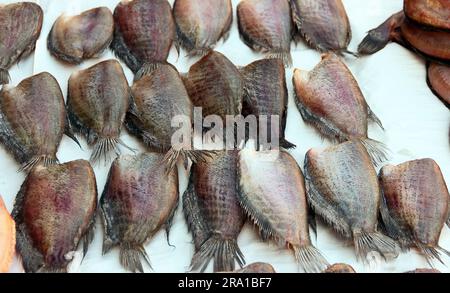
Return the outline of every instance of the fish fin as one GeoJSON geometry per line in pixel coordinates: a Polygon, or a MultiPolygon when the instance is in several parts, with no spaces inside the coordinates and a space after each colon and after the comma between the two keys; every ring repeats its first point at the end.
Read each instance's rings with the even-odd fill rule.
{"type": "Polygon", "coordinates": [[[58,159],[53,155],[40,155],[33,157],[22,165],[19,170],[19,171],[27,173],[31,171],[34,167],[41,164],[45,167],[47,167],[51,165],[54,165],[59,163],[58,159]]]}
{"type": "Polygon", "coordinates": [[[445,264],[441,258],[441,253],[443,253],[448,256],[450,257],[450,252],[440,247],[433,247],[425,245],[418,241],[414,243],[419,250],[425,257],[429,265],[433,268],[435,267],[432,261],[435,260],[439,261],[441,264],[445,265],[445,264]]]}
{"type": "Polygon", "coordinates": [[[280,146],[284,148],[285,149],[293,149],[297,147],[296,145],[290,142],[284,138],[281,138],[280,141],[280,146]]]}
{"type": "Polygon", "coordinates": [[[321,272],[327,268],[330,264],[328,262],[323,256],[318,249],[311,245],[306,246],[294,246],[293,248],[296,260],[304,271],[307,273],[317,273],[321,272]]]}
{"type": "Polygon", "coordinates": [[[287,67],[292,67],[292,62],[293,64],[291,53],[289,52],[270,52],[265,56],[269,59],[278,59],[282,60],[286,68],[287,67]]]}
{"type": "Polygon", "coordinates": [[[136,81],[140,80],[143,76],[151,74],[152,72],[158,68],[161,64],[162,63],[155,62],[153,63],[146,63],[142,65],[140,69],[136,72],[134,79],[134,81],[136,81]]]}
{"type": "Polygon", "coordinates": [[[106,162],[108,160],[108,156],[111,152],[115,152],[116,156],[120,155],[120,151],[118,148],[118,144],[121,144],[120,139],[116,138],[99,138],[95,144],[93,148],[93,151],[90,158],[91,162],[95,163],[99,161],[103,157],[106,162]]]}
{"type": "Polygon", "coordinates": [[[213,49],[208,47],[204,47],[206,48],[194,48],[188,52],[187,57],[202,57],[207,55],[213,49]]]}
{"type": "Polygon", "coordinates": [[[399,247],[397,243],[392,239],[378,232],[363,232],[353,233],[353,237],[354,245],[356,250],[357,258],[366,262],[368,253],[375,251],[379,253],[383,258],[388,259],[396,258],[399,253],[399,247]]]}
{"type": "Polygon", "coordinates": [[[123,37],[118,27],[119,26],[115,26],[113,39],[110,45],[110,49],[114,52],[115,56],[121,60],[135,73],[141,68],[141,64],[138,60],[131,52],[125,43],[123,39],[123,37]]]}
{"type": "Polygon", "coordinates": [[[237,239],[224,239],[218,234],[214,234],[202,244],[199,250],[194,254],[191,265],[191,270],[195,271],[199,270],[203,273],[206,269],[211,259],[214,259],[214,272],[234,271],[235,267],[235,262],[236,260],[241,268],[244,266],[245,262],[244,257],[237,243],[237,239]]]}
{"type": "Polygon", "coordinates": [[[166,154],[163,160],[167,167],[167,172],[171,172],[172,170],[176,168],[176,164],[180,158],[184,161],[190,160],[194,163],[201,162],[206,162],[208,158],[210,158],[215,153],[214,151],[198,150],[175,150],[171,148],[166,154]]]}
{"type": "Polygon", "coordinates": [[[168,218],[165,223],[165,225],[166,239],[169,246],[175,248],[175,246],[170,243],[170,232],[177,209],[178,211],[179,201],[179,197],[177,197],[177,201],[176,204],[170,213],[169,217],[168,218]]]}
{"type": "Polygon", "coordinates": [[[76,137],[72,128],[70,120],[67,115],[66,121],[65,134],[65,135],[70,138],[78,145],[81,150],[82,148],[82,147],[79,141],[76,137]]]}
{"type": "Polygon", "coordinates": [[[9,73],[7,69],[1,68],[0,69],[0,85],[7,84],[9,83],[11,79],[9,73]]]}
{"type": "Polygon", "coordinates": [[[375,113],[371,110],[370,106],[367,106],[368,110],[368,116],[369,120],[377,124],[383,131],[385,130],[383,125],[381,121],[375,113]]]}
{"type": "Polygon", "coordinates": [[[308,223],[314,234],[317,241],[317,224],[316,215],[314,210],[311,205],[308,205],[308,223]]]}
{"type": "Polygon", "coordinates": [[[143,246],[139,244],[122,243],[120,246],[120,262],[124,268],[134,273],[138,272],[142,273],[144,272],[141,260],[142,258],[148,266],[152,269],[152,267],[148,256],[143,246]]]}
{"type": "Polygon", "coordinates": [[[364,139],[359,140],[365,148],[372,159],[373,164],[377,167],[381,165],[384,162],[388,160],[388,156],[389,150],[385,144],[381,142],[368,138],[364,139]]]}
{"type": "Polygon", "coordinates": [[[86,255],[88,251],[89,247],[89,246],[92,242],[94,238],[95,233],[96,221],[96,216],[93,216],[82,239],[83,245],[83,260],[86,255]]]}
{"type": "Polygon", "coordinates": [[[346,54],[351,55],[354,57],[359,58],[360,56],[358,53],[354,52],[351,51],[347,49],[343,49],[341,52],[346,54]]]}

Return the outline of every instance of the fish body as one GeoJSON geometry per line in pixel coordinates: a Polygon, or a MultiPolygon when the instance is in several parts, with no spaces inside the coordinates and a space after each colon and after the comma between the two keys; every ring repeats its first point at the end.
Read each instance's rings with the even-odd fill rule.
{"type": "Polygon", "coordinates": [[[29,173],[17,196],[12,214],[17,226],[17,250],[22,259],[22,263],[26,272],[66,272],[68,265],[72,259],[79,244],[83,241],[84,254],[86,254],[89,244],[92,240],[97,202],[97,191],[95,175],[92,168],[88,162],[83,160],[79,160],[59,165],[54,165],[46,167],[38,166],[29,173]]]}
{"type": "Polygon", "coordinates": [[[16,230],[15,223],[5,206],[5,205],[0,195],[0,273],[4,273],[8,272],[11,266],[15,252],[16,238],[16,230]]]}
{"type": "Polygon", "coordinates": [[[450,31],[450,2],[447,0],[404,0],[404,11],[407,17],[412,20],[419,24],[432,27],[450,31]]]}
{"type": "Polygon", "coordinates": [[[340,264],[335,264],[328,267],[323,273],[356,273],[356,271],[350,265],[339,263],[340,264]]]}
{"type": "Polygon", "coordinates": [[[239,270],[234,271],[234,273],[249,274],[268,274],[277,273],[271,264],[258,262],[250,264],[239,270]]]}
{"type": "Polygon", "coordinates": [[[450,66],[442,64],[432,62],[428,65],[427,72],[427,81],[430,88],[444,103],[450,109],[450,66]]]}
{"type": "Polygon", "coordinates": [[[105,229],[103,253],[106,253],[116,246],[120,248],[120,262],[126,268],[134,272],[144,272],[140,259],[141,257],[149,264],[148,256],[145,251],[144,244],[164,226],[169,231],[173,216],[178,203],[178,175],[177,170],[173,170],[169,173],[166,172],[165,167],[162,163],[164,155],[159,154],[148,153],[135,156],[122,156],[116,159],[112,165],[100,203],[101,211],[105,229]]]}

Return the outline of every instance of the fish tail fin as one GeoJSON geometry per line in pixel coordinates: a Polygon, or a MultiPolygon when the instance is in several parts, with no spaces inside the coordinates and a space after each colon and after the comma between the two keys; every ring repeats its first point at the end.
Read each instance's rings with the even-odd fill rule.
{"type": "Polygon", "coordinates": [[[450,252],[440,247],[434,247],[428,246],[418,242],[415,242],[415,244],[423,255],[424,255],[429,265],[433,268],[435,267],[433,263],[432,264],[432,260],[436,260],[440,262],[441,264],[445,265],[441,257],[441,253],[443,253],[448,256],[450,257],[450,252]]]}
{"type": "Polygon", "coordinates": [[[21,172],[27,172],[31,171],[34,167],[41,164],[45,167],[47,167],[51,165],[54,165],[59,163],[58,159],[53,155],[39,155],[41,156],[36,156],[32,158],[27,162],[22,165],[19,170],[21,172]]]}
{"type": "Polygon", "coordinates": [[[214,153],[213,151],[197,150],[185,150],[181,149],[181,150],[170,149],[166,154],[163,160],[167,167],[167,172],[171,172],[176,166],[176,164],[180,158],[182,159],[186,168],[188,164],[188,160],[190,160],[194,163],[200,162],[204,162],[214,153]]]}
{"type": "Polygon", "coordinates": [[[389,149],[387,147],[384,143],[368,138],[364,139],[362,139],[361,142],[366,149],[372,159],[372,161],[375,166],[379,166],[379,165],[388,160],[389,149]]]}
{"type": "Polygon", "coordinates": [[[8,84],[10,80],[10,76],[8,70],[3,68],[0,68],[0,85],[7,84],[8,84]]]}
{"type": "Polygon", "coordinates": [[[245,263],[244,257],[237,243],[236,239],[223,239],[219,234],[214,234],[202,244],[199,250],[194,254],[191,265],[191,270],[196,270],[200,269],[201,273],[205,271],[210,260],[214,258],[214,272],[234,271],[235,267],[235,261],[237,261],[241,269],[245,263]]]}
{"type": "Polygon", "coordinates": [[[351,51],[347,49],[343,49],[342,52],[343,53],[354,56],[354,57],[359,58],[360,56],[358,53],[351,51]]]}
{"type": "Polygon", "coordinates": [[[292,57],[290,52],[270,52],[265,56],[269,59],[281,59],[286,67],[292,67],[293,62],[292,57]]]}
{"type": "Polygon", "coordinates": [[[120,153],[120,149],[119,151],[118,145],[122,145],[123,146],[131,151],[135,152],[135,150],[126,145],[120,138],[101,138],[95,143],[93,151],[90,158],[91,162],[97,162],[103,157],[106,162],[108,160],[108,156],[111,152],[115,152],[115,153],[117,157],[120,153]]]}
{"type": "Polygon", "coordinates": [[[142,65],[140,69],[136,72],[134,79],[134,81],[136,81],[142,78],[142,77],[151,73],[158,68],[161,64],[162,63],[155,62],[153,63],[146,63],[142,65]]]}
{"type": "Polygon", "coordinates": [[[202,57],[207,55],[212,49],[210,48],[194,48],[188,52],[187,57],[191,57],[189,58],[196,57],[202,57]]]}
{"type": "Polygon", "coordinates": [[[354,233],[353,237],[356,250],[357,258],[362,260],[366,260],[368,253],[373,251],[377,252],[385,259],[389,259],[398,257],[399,251],[399,247],[397,243],[392,239],[378,232],[370,232],[372,233],[364,232],[360,232],[358,233],[354,233]]]}
{"type": "Polygon", "coordinates": [[[290,142],[284,138],[281,138],[280,141],[280,146],[284,148],[285,149],[293,149],[297,147],[296,145],[290,142]]]}
{"type": "Polygon", "coordinates": [[[326,269],[329,265],[328,261],[326,260],[318,249],[311,245],[310,245],[300,247],[294,246],[294,251],[295,257],[297,261],[303,270],[307,273],[317,273],[321,272],[326,269]]]}
{"type": "Polygon", "coordinates": [[[144,247],[139,244],[122,243],[120,246],[120,263],[128,270],[132,272],[138,272],[142,273],[144,272],[141,260],[142,258],[148,266],[152,269],[149,259],[144,247]]]}

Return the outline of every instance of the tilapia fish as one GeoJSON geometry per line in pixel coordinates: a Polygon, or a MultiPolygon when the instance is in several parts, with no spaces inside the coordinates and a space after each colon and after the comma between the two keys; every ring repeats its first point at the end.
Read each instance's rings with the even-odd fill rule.
{"type": "Polygon", "coordinates": [[[381,201],[381,191],[376,172],[372,164],[370,157],[362,144],[358,142],[346,142],[339,145],[330,147],[322,151],[313,149],[309,150],[305,159],[305,174],[307,194],[309,203],[315,211],[319,215],[340,234],[348,239],[353,239],[357,257],[366,261],[370,252],[377,252],[384,257],[396,257],[398,253],[398,247],[395,241],[377,231],[378,217],[381,201]]]}
{"type": "Polygon", "coordinates": [[[79,160],[59,165],[54,165],[46,167],[38,166],[31,171],[22,186],[17,196],[12,214],[17,226],[17,250],[21,257],[23,266],[26,272],[67,272],[67,267],[73,258],[79,244],[83,241],[83,251],[85,255],[94,235],[95,219],[97,200],[97,189],[94,171],[88,162],[83,160],[79,160]]]}
{"type": "Polygon", "coordinates": [[[300,33],[310,46],[322,52],[332,51],[337,53],[348,52],[347,48],[351,40],[352,35],[349,20],[343,4],[341,0],[290,0],[293,18],[300,33]]]}
{"type": "Polygon", "coordinates": [[[39,38],[43,21],[43,11],[39,5],[31,2],[23,2],[5,5],[0,5],[0,33],[0,85],[9,83],[9,76],[8,69],[14,64],[28,56],[34,51],[37,39],[39,38]]]}
{"type": "Polygon", "coordinates": [[[447,0],[404,0],[404,11],[407,16],[412,20],[420,24],[446,30],[450,30],[450,2],[447,0]]]}
{"type": "Polygon", "coordinates": [[[16,239],[16,232],[15,223],[5,206],[5,205],[0,195],[0,273],[4,273],[8,272],[12,263],[15,251],[16,239]]]}
{"type": "Polygon", "coordinates": [[[170,4],[167,0],[136,0],[132,1],[121,1],[114,10],[114,18],[115,26],[113,42],[111,44],[111,48],[115,53],[136,75],[136,80],[150,71],[159,63],[165,62],[167,58],[176,34],[174,21],[170,4]]]}
{"type": "Polygon", "coordinates": [[[68,16],[62,15],[55,21],[47,39],[47,46],[51,54],[60,60],[72,64],[79,64],[84,60],[92,58],[97,56],[109,46],[113,38],[114,26],[114,21],[111,11],[106,7],[93,8],[75,16],[68,16]]]}
{"type": "Polygon", "coordinates": [[[213,155],[205,162],[203,161],[193,165],[188,187],[183,196],[183,210],[195,244],[195,253],[192,260],[191,269],[205,271],[211,259],[214,259],[214,272],[223,271],[233,271],[235,267],[235,260],[241,268],[245,263],[243,255],[237,243],[237,238],[246,220],[245,214],[238,202],[237,193],[237,151],[222,151],[213,155]]]}
{"type": "Polygon", "coordinates": [[[267,263],[263,263],[257,262],[259,263],[254,263],[250,264],[239,270],[234,271],[234,273],[249,274],[263,274],[276,273],[276,272],[272,265],[271,265],[267,263]]]}
{"type": "Polygon", "coordinates": [[[350,265],[344,264],[338,263],[340,264],[335,264],[328,267],[323,273],[356,273],[356,271],[350,265]]]}
{"type": "Polygon", "coordinates": [[[181,46],[188,51],[188,55],[192,56],[199,55],[205,55],[208,51],[212,50],[215,45],[222,37],[225,42],[228,37],[232,22],[233,16],[232,5],[231,0],[176,0],[174,4],[173,11],[178,36],[177,41],[178,46],[181,46]]]}
{"type": "Polygon", "coordinates": [[[437,96],[441,99],[448,108],[450,108],[450,66],[431,62],[433,63],[428,64],[427,74],[427,78],[428,84],[430,88],[435,94],[437,96]]]}
{"type": "Polygon", "coordinates": [[[111,152],[119,153],[118,144],[125,145],[120,139],[121,129],[131,102],[131,91],[121,66],[118,61],[112,59],[101,62],[89,68],[73,73],[70,78],[68,84],[68,90],[67,107],[71,124],[75,132],[85,137],[89,145],[93,146],[93,152],[91,156],[91,161],[96,162],[102,158],[106,160],[111,152]]]}
{"type": "Polygon", "coordinates": [[[116,159],[112,165],[100,203],[105,229],[103,248],[104,255],[114,247],[120,247],[120,262],[127,269],[133,272],[143,272],[141,258],[150,264],[144,245],[152,237],[165,225],[168,234],[174,213],[178,203],[178,174],[176,169],[167,174],[162,162],[163,155],[152,153],[148,153],[135,156],[122,156],[116,159]]]}
{"type": "Polygon", "coordinates": [[[240,2],[237,8],[238,24],[240,35],[244,42],[251,48],[256,51],[267,53],[268,58],[281,58],[287,66],[292,66],[292,58],[290,52],[290,47],[293,35],[293,24],[290,13],[290,7],[287,0],[245,0],[240,2]]]}
{"type": "Polygon", "coordinates": [[[70,130],[63,95],[57,81],[51,74],[45,72],[33,76],[23,80],[15,87],[4,86],[0,92],[0,141],[22,166],[22,169],[28,171],[34,166],[41,163],[45,165],[57,163],[56,155],[59,145],[64,133],[77,141],[70,130]]]}
{"type": "Polygon", "coordinates": [[[294,72],[293,82],[296,95],[295,101],[304,121],[313,126],[319,131],[321,135],[334,141],[341,142],[349,140],[358,140],[362,142],[373,158],[374,162],[379,163],[386,160],[386,149],[383,144],[374,140],[368,138],[368,121],[376,122],[383,129],[381,122],[376,115],[372,112],[363,95],[356,80],[347,66],[343,63],[339,57],[334,54],[327,54],[322,57],[322,61],[310,72],[296,69],[294,72]]]}
{"type": "Polygon", "coordinates": [[[411,247],[417,247],[421,253],[425,256],[430,264],[432,259],[438,259],[441,263],[440,252],[450,256],[450,253],[442,248],[438,244],[440,235],[445,222],[450,226],[450,212],[449,208],[450,200],[450,195],[443,176],[439,167],[436,162],[431,159],[423,159],[408,162],[395,166],[389,165],[382,168],[380,172],[380,179],[384,195],[384,199],[381,211],[384,225],[388,234],[399,242],[403,249],[407,249],[411,247]]]}
{"type": "Polygon", "coordinates": [[[250,217],[259,228],[263,239],[273,238],[281,245],[293,250],[296,260],[304,271],[309,273],[322,271],[327,268],[329,264],[321,254],[312,244],[310,238],[308,220],[308,206],[305,191],[304,178],[299,166],[293,157],[284,151],[274,151],[256,152],[252,150],[241,150],[238,169],[239,175],[239,201],[250,217]]]}

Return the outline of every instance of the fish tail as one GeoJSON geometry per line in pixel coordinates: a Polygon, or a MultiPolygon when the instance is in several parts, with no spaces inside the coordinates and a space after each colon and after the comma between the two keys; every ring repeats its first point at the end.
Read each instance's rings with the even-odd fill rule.
{"type": "Polygon", "coordinates": [[[124,243],[120,245],[120,261],[123,266],[128,270],[132,272],[138,272],[142,273],[144,272],[141,260],[142,258],[148,266],[152,269],[149,259],[144,247],[140,244],[136,244],[124,243]]]}
{"type": "Polygon", "coordinates": [[[265,56],[269,59],[281,59],[286,67],[292,67],[293,62],[292,57],[290,52],[270,52],[265,56]]]}
{"type": "Polygon", "coordinates": [[[204,273],[210,260],[214,258],[214,272],[234,271],[235,267],[235,261],[237,261],[241,269],[245,263],[244,257],[237,243],[236,239],[223,239],[219,234],[214,234],[202,244],[199,250],[194,254],[191,265],[191,270],[199,270],[204,273]]]}
{"type": "Polygon", "coordinates": [[[356,250],[357,258],[366,261],[367,254],[373,251],[380,253],[382,257],[386,259],[391,258],[396,258],[399,253],[399,247],[397,243],[392,239],[378,232],[370,232],[372,233],[364,232],[360,232],[358,233],[354,233],[353,237],[356,250]]]}
{"type": "Polygon", "coordinates": [[[359,56],[366,55],[371,55],[381,50],[389,43],[390,39],[389,40],[389,35],[385,35],[381,34],[375,29],[375,30],[370,31],[367,35],[358,46],[358,52],[359,56]]]}
{"type": "Polygon", "coordinates": [[[351,55],[357,58],[361,56],[357,53],[352,51],[351,51],[347,49],[343,49],[345,50],[342,50],[342,54],[343,53],[350,55],[351,55]]]}
{"type": "Polygon", "coordinates": [[[285,149],[293,149],[297,147],[296,145],[290,142],[284,138],[280,139],[280,146],[284,148],[285,149]]]}
{"type": "Polygon", "coordinates": [[[47,167],[51,165],[54,165],[59,163],[58,159],[53,155],[39,155],[41,156],[36,156],[27,162],[23,164],[19,170],[21,172],[27,172],[31,171],[34,167],[41,164],[45,167],[47,167]]]}
{"type": "Polygon", "coordinates": [[[207,55],[212,49],[210,48],[194,48],[188,52],[187,57],[202,57],[207,55]]]}
{"type": "Polygon", "coordinates": [[[445,264],[441,258],[441,253],[443,253],[448,256],[450,256],[450,252],[440,247],[433,247],[425,245],[419,242],[414,243],[420,251],[425,257],[429,265],[433,268],[435,267],[432,261],[435,260],[439,261],[441,264],[445,265],[445,264]]]}
{"type": "Polygon", "coordinates": [[[326,269],[329,265],[328,261],[325,259],[318,249],[311,245],[299,247],[294,247],[294,251],[295,257],[297,261],[303,270],[307,273],[317,273],[321,272],[326,269]]]}
{"type": "Polygon", "coordinates": [[[3,68],[0,68],[0,85],[7,84],[8,84],[10,80],[10,76],[8,70],[3,68]]]}
{"type": "Polygon", "coordinates": [[[176,164],[180,158],[182,159],[186,168],[188,164],[188,160],[190,160],[194,163],[200,162],[204,162],[214,154],[214,151],[198,150],[178,150],[170,149],[166,154],[163,160],[167,167],[167,172],[170,172],[176,168],[176,164]]]}
{"type": "Polygon", "coordinates": [[[101,138],[95,143],[94,147],[90,160],[93,162],[97,162],[103,157],[106,162],[108,160],[108,156],[111,152],[115,152],[116,156],[120,155],[120,151],[117,145],[121,145],[130,150],[134,152],[135,152],[135,150],[127,146],[121,139],[117,138],[101,138]]]}
{"type": "Polygon", "coordinates": [[[366,149],[372,159],[372,161],[375,166],[379,166],[380,165],[384,162],[388,160],[389,149],[387,147],[384,143],[368,138],[364,139],[362,139],[361,142],[366,149]]]}
{"type": "Polygon", "coordinates": [[[150,62],[151,63],[146,63],[142,65],[140,69],[136,72],[134,79],[134,81],[136,81],[142,78],[143,76],[151,74],[152,72],[158,68],[161,64],[157,62],[152,63],[150,62]]]}

